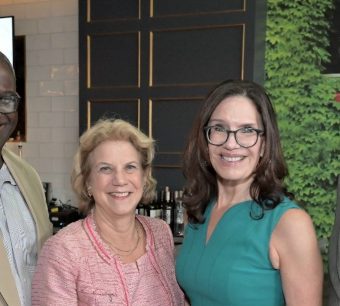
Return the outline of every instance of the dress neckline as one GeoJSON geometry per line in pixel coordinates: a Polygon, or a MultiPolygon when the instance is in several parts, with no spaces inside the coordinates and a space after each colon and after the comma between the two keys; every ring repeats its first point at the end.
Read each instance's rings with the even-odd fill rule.
{"type": "Polygon", "coordinates": [[[204,230],[203,240],[204,246],[204,247],[208,247],[209,243],[214,238],[214,234],[218,229],[219,225],[222,221],[226,215],[230,214],[230,212],[235,210],[237,208],[242,208],[245,204],[250,205],[253,201],[252,199],[248,199],[232,205],[224,212],[218,221],[210,235],[208,241],[207,239],[208,227],[211,219],[211,215],[212,211],[216,206],[217,202],[216,198],[213,198],[209,203],[204,215],[205,219],[203,231],[204,230]]]}

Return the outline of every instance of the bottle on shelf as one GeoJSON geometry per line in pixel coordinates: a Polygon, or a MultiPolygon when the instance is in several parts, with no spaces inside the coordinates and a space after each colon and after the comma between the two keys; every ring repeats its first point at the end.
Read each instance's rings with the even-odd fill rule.
{"type": "Polygon", "coordinates": [[[137,205],[136,210],[136,214],[141,215],[146,215],[146,206],[142,203],[141,202],[137,205]]]}
{"type": "Polygon", "coordinates": [[[184,235],[184,215],[183,196],[183,191],[181,190],[179,191],[175,191],[175,207],[174,226],[174,236],[181,237],[184,235]]]}
{"type": "Polygon", "coordinates": [[[151,203],[150,202],[147,206],[147,210],[146,208],[145,215],[146,215],[153,218],[157,218],[157,212],[158,214],[157,208],[157,204],[156,206],[157,200],[157,194],[155,198],[151,203]]]}
{"type": "Polygon", "coordinates": [[[156,211],[157,218],[162,219],[162,209],[164,201],[164,190],[160,190],[159,193],[158,200],[157,198],[156,205],[156,209],[157,213],[156,211]]]}
{"type": "Polygon", "coordinates": [[[171,194],[170,189],[167,185],[165,188],[165,200],[163,204],[162,217],[162,218],[170,227],[172,231],[173,228],[173,206],[171,200],[171,194]]]}
{"type": "Polygon", "coordinates": [[[171,225],[172,232],[174,233],[175,216],[175,191],[171,191],[170,194],[170,203],[172,208],[172,212],[171,219],[172,220],[171,225]]]}

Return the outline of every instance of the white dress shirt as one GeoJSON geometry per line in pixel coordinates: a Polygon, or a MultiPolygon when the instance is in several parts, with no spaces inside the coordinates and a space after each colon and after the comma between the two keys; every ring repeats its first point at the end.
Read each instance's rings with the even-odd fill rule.
{"type": "MultiPolygon", "coordinates": [[[[4,242],[5,247],[11,268],[18,290],[22,306],[31,306],[31,283],[34,271],[37,261],[37,237],[35,224],[29,209],[26,204],[17,185],[9,171],[5,163],[4,163],[0,170],[0,237],[4,242]]],[[[1,270],[0,275],[1,278],[1,270]]]]}

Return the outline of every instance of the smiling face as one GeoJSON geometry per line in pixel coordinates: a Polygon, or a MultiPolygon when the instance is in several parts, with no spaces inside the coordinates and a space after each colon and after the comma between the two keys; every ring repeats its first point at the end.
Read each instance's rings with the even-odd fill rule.
{"type": "MultiPolygon", "coordinates": [[[[17,124],[18,118],[17,112],[12,112],[14,113],[4,114],[0,113],[0,150],[2,148],[14,130],[17,124]]],[[[6,93],[10,93],[14,94],[16,93],[15,84],[15,79],[13,74],[6,65],[0,61],[0,96],[6,93]]]]}
{"type": "MultiPolygon", "coordinates": [[[[250,185],[253,180],[253,173],[258,163],[264,147],[264,141],[263,137],[259,136],[257,143],[253,146],[249,148],[243,148],[235,140],[234,134],[230,134],[227,142],[220,146],[216,146],[208,144],[209,155],[211,164],[217,174],[219,184],[232,186],[236,186],[242,184],[250,185]]],[[[227,130],[236,130],[245,127],[249,127],[259,129],[263,129],[260,115],[252,101],[246,97],[242,96],[230,96],[221,101],[212,114],[210,119],[207,125],[217,125],[221,126],[227,130]]]]}
{"type": "Polygon", "coordinates": [[[95,204],[96,215],[114,217],[128,215],[134,215],[136,207],[143,195],[143,188],[146,176],[141,164],[141,157],[139,153],[129,141],[119,141],[109,140],[102,143],[92,152],[90,157],[91,169],[90,175],[87,183],[94,198],[95,204]]]}

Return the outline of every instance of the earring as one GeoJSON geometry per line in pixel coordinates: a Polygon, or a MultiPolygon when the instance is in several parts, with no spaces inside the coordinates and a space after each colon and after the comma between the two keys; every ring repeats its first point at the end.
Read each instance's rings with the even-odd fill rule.
{"type": "Polygon", "coordinates": [[[87,191],[88,197],[91,198],[92,196],[91,189],[93,188],[90,186],[88,186],[87,191]]]}
{"type": "Polygon", "coordinates": [[[260,155],[261,159],[264,155],[264,149],[262,150],[261,148],[260,155]]]}

